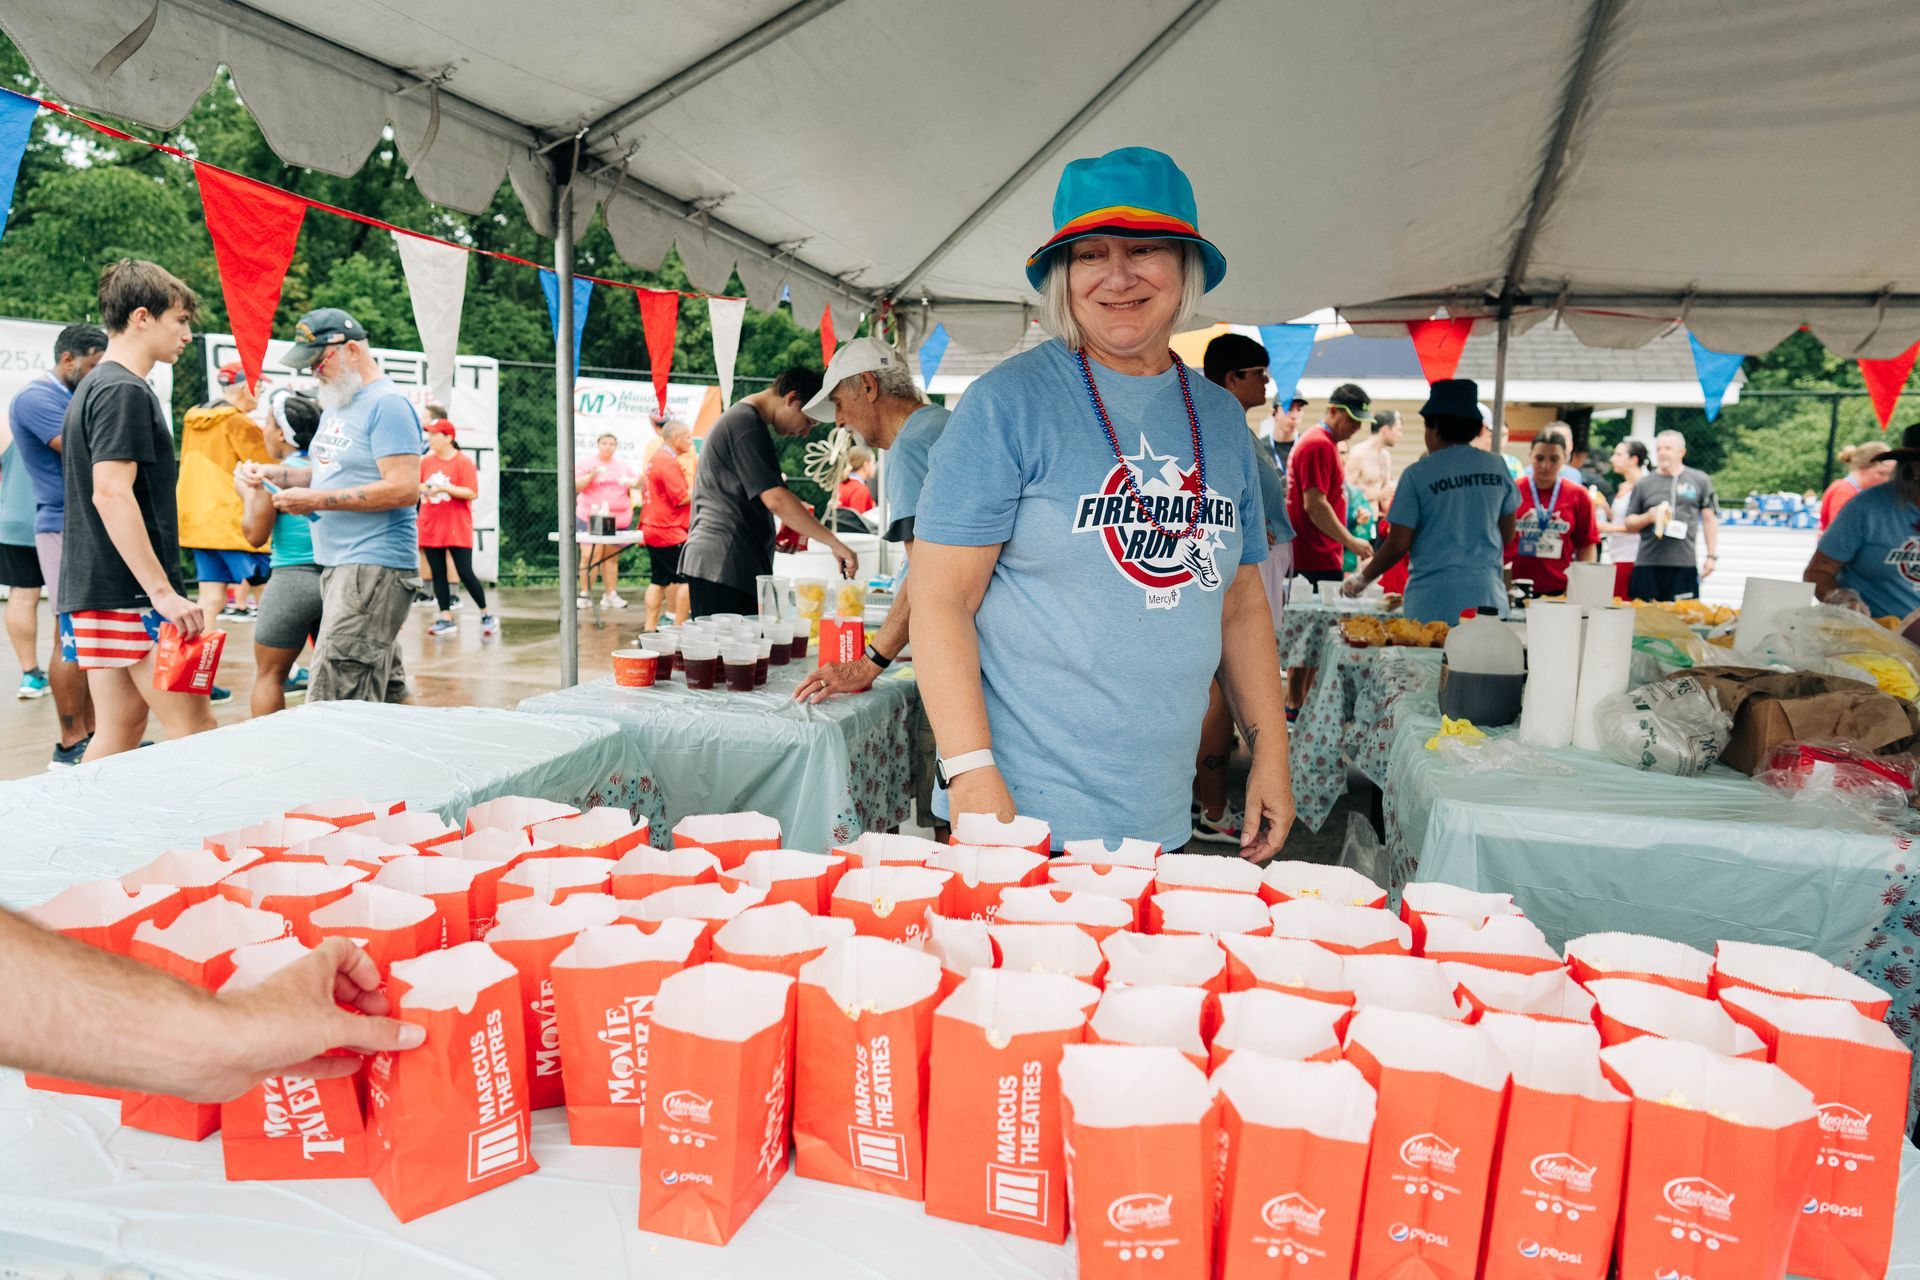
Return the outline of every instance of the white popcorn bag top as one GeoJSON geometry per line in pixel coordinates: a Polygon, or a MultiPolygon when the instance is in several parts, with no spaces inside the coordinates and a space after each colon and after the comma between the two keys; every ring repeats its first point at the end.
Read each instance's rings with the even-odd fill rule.
{"type": "Polygon", "coordinates": [[[1736,1021],[1751,1028],[1765,1027],[1770,1033],[1761,1036],[1773,1048],[1773,1038],[1781,1034],[1829,1040],[1887,1052],[1908,1053],[1904,1044],[1884,1022],[1861,1014],[1855,1006],[1847,1001],[1783,996],[1753,989],[1729,988],[1722,991],[1717,999],[1736,1021]]]}
{"type": "Polygon", "coordinates": [[[795,954],[829,946],[854,936],[856,924],[850,919],[816,916],[795,902],[748,907],[719,927],[713,937],[713,945],[736,955],[778,956],[795,954]]]}
{"type": "Polygon", "coordinates": [[[1347,906],[1375,908],[1383,907],[1387,899],[1387,892],[1368,878],[1349,868],[1294,861],[1274,861],[1268,865],[1260,881],[1268,896],[1275,900],[1314,899],[1347,906]]]}
{"type": "Polygon", "coordinates": [[[1340,1047],[1339,1025],[1351,1014],[1348,1007],[1265,989],[1252,989],[1220,996],[1221,1023],[1212,1040],[1213,1048],[1232,1051],[1236,1055],[1245,1050],[1275,1059],[1300,1060],[1340,1047]]]}
{"type": "Polygon", "coordinates": [[[939,962],[944,970],[966,975],[976,968],[993,968],[994,952],[987,922],[983,920],[960,920],[940,915],[930,908],[926,914],[926,928],[920,940],[922,948],[939,962]]]}
{"type": "Polygon", "coordinates": [[[448,823],[437,814],[422,810],[404,810],[374,820],[362,825],[367,834],[398,844],[418,846],[459,837],[462,833],[460,828],[448,823]]]}
{"type": "Polygon", "coordinates": [[[106,880],[77,883],[23,913],[44,928],[55,931],[78,928],[107,926],[149,909],[179,892],[178,886],[167,884],[143,884],[130,887],[119,881],[106,880]]]}
{"type": "Polygon", "coordinates": [[[1714,964],[1717,990],[1727,990],[1739,986],[1752,987],[1779,995],[1836,999],[1864,1006],[1876,1006],[1882,1015],[1891,997],[1866,980],[1814,954],[1783,947],[1722,940],[1717,943],[1714,964]]]}
{"type": "Polygon", "coordinates": [[[664,1028],[719,1041],[742,1043],[786,1018],[794,980],[786,975],[714,962],[697,965],[670,976],[662,981],[652,1009],[655,1030],[664,1028]]]}
{"type": "Polygon", "coordinates": [[[1592,995],[1573,981],[1563,968],[1531,974],[1522,974],[1459,962],[1441,962],[1442,971],[1457,988],[1469,992],[1489,1010],[1515,1014],[1591,1022],[1595,1005],[1592,995]]]}
{"type": "MultiPolygon", "coordinates": [[[[844,855],[815,853],[790,849],[761,849],[749,853],[740,866],[730,873],[734,878],[765,889],[780,881],[812,879],[826,876],[847,861],[844,855]]],[[[706,853],[716,868],[720,865],[711,853],[706,853]]],[[[674,852],[707,852],[688,849],[674,852]]]]}
{"type": "Polygon", "coordinates": [[[1649,936],[1623,932],[1605,932],[1585,935],[1571,940],[1565,946],[1566,957],[1598,975],[1627,976],[1641,974],[1707,986],[1715,960],[1704,952],[1685,944],[1649,936]]]}
{"type": "Polygon", "coordinates": [[[1007,888],[1002,892],[999,923],[1070,924],[1086,927],[1118,929],[1130,928],[1134,922],[1134,911],[1125,901],[1099,894],[1074,892],[1044,885],[1007,888]]]}
{"type": "Polygon", "coordinates": [[[1409,883],[1402,891],[1402,909],[1425,916],[1451,916],[1483,922],[1495,915],[1521,915],[1510,894],[1477,892],[1438,882],[1409,883]]]}
{"type": "Polygon", "coordinates": [[[435,905],[424,896],[369,882],[357,884],[343,897],[312,912],[308,918],[316,928],[331,929],[365,928],[375,930],[400,929],[419,924],[434,915],[435,905]]]}
{"type": "Polygon", "coordinates": [[[1200,889],[1164,889],[1156,892],[1151,900],[1151,909],[1158,921],[1161,933],[1225,935],[1267,932],[1272,922],[1269,907],[1256,893],[1232,893],[1200,889]]]}
{"type": "Polygon", "coordinates": [[[322,863],[294,862],[275,862],[258,865],[230,876],[221,882],[223,889],[231,889],[241,894],[246,905],[257,907],[264,898],[284,896],[308,897],[333,892],[362,881],[370,875],[365,869],[353,867],[337,867],[322,863]]]}
{"type": "Polygon", "coordinates": [[[1011,1037],[1030,1033],[1068,1031],[1081,1026],[1102,997],[1098,987],[1058,974],[1015,970],[975,968],[938,1007],[937,1013],[981,1028],[990,1044],[1005,1045],[1011,1037]]]}
{"type": "Polygon", "coordinates": [[[552,842],[535,840],[522,828],[480,828],[459,839],[442,842],[432,847],[434,854],[441,857],[462,859],[494,864],[549,854],[557,847],[552,842]]]}
{"type": "Polygon", "coordinates": [[[1538,963],[1543,967],[1559,967],[1562,958],[1550,945],[1537,925],[1521,916],[1494,916],[1478,924],[1469,919],[1447,916],[1427,917],[1425,927],[1424,954],[1431,957],[1459,957],[1490,955],[1514,957],[1538,963]]]}
{"type": "Polygon", "coordinates": [[[1209,993],[1199,987],[1151,986],[1108,987],[1090,1019],[1090,1029],[1101,1041],[1133,1045],[1160,1045],[1202,1058],[1208,1053],[1203,1031],[1209,993]]]}
{"type": "Polygon", "coordinates": [[[333,823],[312,819],[275,817],[253,825],[206,837],[204,843],[207,848],[225,854],[240,848],[266,849],[286,849],[337,830],[333,823]]]}
{"type": "Polygon", "coordinates": [[[1694,1043],[1721,1054],[1737,1058],[1764,1048],[1756,1033],[1736,1023],[1719,1003],[1648,983],[1623,978],[1592,981],[1588,988],[1597,1003],[1601,1019],[1642,1034],[1694,1043]]]}
{"type": "Polygon", "coordinates": [[[1257,982],[1334,993],[1347,993],[1343,957],[1310,941],[1296,938],[1232,935],[1219,938],[1219,945],[1249,971],[1257,982]]]}
{"type": "Polygon", "coordinates": [[[939,989],[941,965],[935,958],[909,946],[877,938],[849,936],[830,945],[826,951],[800,968],[798,983],[820,989],[834,1004],[855,1018],[861,1013],[888,1013],[911,1006],[932,996],[939,989]]]}
{"type": "Polygon", "coordinates": [[[622,908],[626,905],[606,894],[579,893],[554,904],[534,897],[499,903],[496,924],[487,937],[499,941],[536,940],[574,934],[585,928],[611,924],[620,918],[622,908]]]}
{"type": "Polygon", "coordinates": [[[226,856],[208,849],[166,851],[156,856],[151,862],[120,877],[119,882],[123,888],[134,890],[153,885],[189,888],[200,888],[214,885],[227,877],[262,861],[263,856],[257,849],[234,849],[226,856]]]}
{"type": "Polygon", "coordinates": [[[649,822],[643,815],[636,823],[625,809],[598,806],[577,815],[557,817],[534,825],[528,833],[534,840],[585,849],[608,845],[638,834],[642,843],[646,842],[649,822]]]}
{"type": "MultiPolygon", "coordinates": [[[[612,865],[610,874],[615,877],[637,875],[659,875],[681,877],[710,874],[717,877],[721,869],[721,861],[708,850],[690,846],[663,850],[644,845],[633,849],[612,865]]],[[[758,855],[758,850],[749,860],[758,855]]]]}
{"type": "Polygon", "coordinates": [[[285,967],[309,953],[310,949],[289,934],[272,940],[236,947],[232,953],[233,972],[219,989],[222,994],[229,994],[257,987],[285,967]]]}
{"type": "Polygon", "coordinates": [[[1059,1070],[1062,1095],[1072,1109],[1073,1123],[1091,1128],[1116,1129],[1201,1123],[1213,1105],[1213,1090],[1205,1074],[1174,1047],[1109,1044],[1065,1045],[1059,1070]]]}
{"type": "Polygon", "coordinates": [[[1601,1063],[1636,1099],[1705,1112],[1724,1122],[1765,1130],[1777,1130],[1815,1118],[1814,1095],[1772,1063],[1727,1057],[1695,1043],[1647,1036],[1600,1049],[1601,1063]]]}
{"type": "Polygon", "coordinates": [[[672,830],[676,839],[685,839],[698,846],[746,840],[772,840],[778,843],[781,838],[781,826],[777,819],[757,812],[749,811],[725,814],[691,815],[681,820],[672,830]]]}
{"type": "Polygon", "coordinates": [[[1022,884],[1046,864],[1048,859],[1029,850],[1004,846],[949,845],[927,860],[927,867],[949,871],[968,887],[1022,884]]]}
{"type": "Polygon", "coordinates": [[[1362,1049],[1386,1069],[1445,1075],[1483,1089],[1503,1089],[1510,1073],[1505,1056],[1478,1025],[1468,1025],[1420,1013],[1407,1012],[1376,1005],[1359,1009],[1347,1030],[1347,1047],[1362,1049]]]}
{"type": "Polygon", "coordinates": [[[394,962],[391,972],[394,987],[402,991],[396,1002],[399,1009],[428,1010],[457,1010],[463,1014],[471,1013],[481,994],[502,981],[518,981],[518,970],[485,942],[472,941],[449,948],[428,952],[418,957],[394,962]]]}
{"type": "Polygon", "coordinates": [[[142,922],[136,929],[132,940],[163,949],[195,963],[203,963],[242,946],[273,940],[289,933],[288,921],[278,913],[245,906],[218,895],[184,910],[173,922],[163,928],[150,921],[142,922]]]}
{"type": "Polygon", "coordinates": [[[1479,1024],[1507,1060],[1514,1085],[1545,1093],[1587,1098],[1602,1102],[1626,1102],[1625,1096],[1608,1081],[1600,1067],[1600,1036],[1594,1026],[1547,1022],[1518,1015],[1488,1013],[1479,1024]]]}
{"type": "MultiPolygon", "coordinates": [[[[730,886],[711,883],[678,886],[657,892],[634,902],[621,904],[625,913],[643,921],[683,918],[719,922],[729,920],[749,908],[761,905],[767,896],[766,890],[745,884],[730,886]]],[[[507,906],[518,904],[502,904],[503,918],[507,906]]]]}
{"type": "Polygon", "coordinates": [[[999,956],[998,968],[1026,972],[1059,974],[1093,982],[1105,965],[1101,948],[1085,930],[1074,924],[993,924],[986,929],[999,956]]]}
{"type": "Polygon", "coordinates": [[[490,870],[489,864],[478,861],[417,854],[387,862],[372,876],[371,884],[422,896],[469,891],[475,878],[490,870]]]}
{"type": "Polygon", "coordinates": [[[962,813],[954,817],[952,823],[953,844],[982,845],[1026,848],[1037,851],[1050,845],[1051,835],[1049,825],[1037,818],[1017,815],[1004,823],[992,814],[962,813]]]}
{"type": "Polygon", "coordinates": [[[1398,955],[1357,955],[1344,958],[1344,976],[1358,1007],[1377,1006],[1408,1013],[1417,1013],[1448,1020],[1464,1019],[1467,1012],[1456,997],[1456,985],[1434,960],[1398,955]]]}
{"type": "Polygon", "coordinates": [[[288,809],[284,816],[291,818],[304,818],[328,822],[342,826],[398,812],[405,808],[405,801],[372,801],[363,796],[346,796],[302,804],[288,809]]]}
{"type": "Polygon", "coordinates": [[[511,885],[530,890],[533,897],[544,902],[552,902],[564,891],[574,891],[608,884],[611,863],[608,859],[588,857],[544,857],[521,862],[503,875],[500,882],[502,886],[511,885]]]}
{"type": "Polygon", "coordinates": [[[1361,1143],[1370,1141],[1377,1105],[1377,1093],[1357,1068],[1347,1061],[1321,1062],[1290,1061],[1265,1055],[1254,1049],[1241,1049],[1212,1073],[1211,1083],[1246,1123],[1273,1129],[1300,1130],[1331,1140],[1361,1143]]]}
{"type": "Polygon", "coordinates": [[[581,930],[570,945],[556,956],[551,967],[557,969],[597,970],[649,962],[685,964],[701,940],[705,928],[700,921],[680,919],[664,921],[650,934],[631,922],[591,926],[581,930]]]}
{"type": "Polygon", "coordinates": [[[841,878],[832,895],[833,901],[866,902],[882,915],[893,905],[904,903],[930,903],[938,899],[950,872],[920,866],[890,865],[855,868],[841,878]]]}
{"type": "Polygon", "coordinates": [[[836,847],[835,852],[846,856],[852,869],[891,864],[922,865],[948,847],[930,839],[908,835],[866,831],[850,845],[836,847]]]}
{"type": "Polygon", "coordinates": [[[1275,904],[1269,910],[1274,937],[1330,943],[1354,949],[1362,949],[1390,943],[1403,952],[1411,949],[1412,935],[1409,925],[1388,911],[1329,903],[1323,900],[1299,899],[1275,904]]]}
{"type": "Polygon", "coordinates": [[[573,806],[539,798],[504,796],[470,807],[465,816],[465,830],[470,834],[485,829],[523,831],[539,823],[557,818],[576,815],[579,811],[573,806]]]}
{"type": "Polygon", "coordinates": [[[1157,984],[1202,987],[1223,979],[1226,967],[1226,953],[1219,942],[1210,936],[1178,934],[1146,935],[1122,932],[1110,935],[1099,945],[1108,962],[1107,982],[1140,985],[1157,984]]]}
{"type": "Polygon", "coordinates": [[[290,848],[285,856],[292,860],[311,860],[334,865],[344,865],[350,861],[377,864],[401,857],[416,855],[419,851],[411,845],[394,842],[366,832],[367,823],[357,827],[338,829],[290,848]]]}
{"type": "Polygon", "coordinates": [[[1234,856],[1179,853],[1163,855],[1154,865],[1156,891],[1196,889],[1257,895],[1262,881],[1262,870],[1253,864],[1234,856]]]}
{"type": "Polygon", "coordinates": [[[1099,894],[1130,902],[1141,898],[1154,883],[1154,874],[1152,868],[1121,865],[1099,865],[1075,863],[1054,859],[1049,861],[1046,872],[1046,882],[1073,892],[1099,894]]]}
{"type": "Polygon", "coordinates": [[[1068,841],[1063,843],[1063,860],[1069,863],[1106,867],[1125,867],[1152,870],[1161,854],[1161,846],[1153,842],[1130,837],[1120,840],[1116,846],[1109,846],[1104,840],[1092,839],[1068,841]]]}

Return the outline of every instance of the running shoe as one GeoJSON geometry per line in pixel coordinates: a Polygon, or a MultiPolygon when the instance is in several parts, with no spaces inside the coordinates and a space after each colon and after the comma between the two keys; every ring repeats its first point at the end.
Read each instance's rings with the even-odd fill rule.
{"type": "Polygon", "coordinates": [[[1211,817],[1196,808],[1192,817],[1194,840],[1225,844],[1240,845],[1242,836],[1242,815],[1230,806],[1225,806],[1219,817],[1211,817]]]}
{"type": "Polygon", "coordinates": [[[443,636],[457,634],[458,626],[453,620],[441,618],[435,621],[428,631],[428,636],[443,636]]]}
{"type": "Polygon", "coordinates": [[[246,610],[242,607],[229,603],[217,615],[218,620],[244,620],[247,616],[246,610]]]}
{"type": "Polygon", "coordinates": [[[496,616],[490,613],[482,614],[481,625],[481,636],[486,637],[496,635],[500,632],[500,624],[496,616]]]}
{"type": "Polygon", "coordinates": [[[310,678],[310,669],[302,666],[296,668],[283,682],[283,693],[289,694],[306,691],[308,687],[310,678]]]}
{"type": "Polygon", "coordinates": [[[460,610],[463,606],[463,599],[459,592],[450,592],[450,597],[449,610],[455,611],[460,610]]]}
{"type": "Polygon", "coordinates": [[[56,744],[48,767],[48,771],[74,767],[81,762],[93,735],[89,734],[71,746],[63,747],[56,744]]]}
{"type": "Polygon", "coordinates": [[[17,693],[19,699],[37,699],[48,695],[50,688],[48,678],[40,667],[23,674],[17,693]]]}
{"type": "Polygon", "coordinates": [[[602,608],[620,610],[629,607],[627,600],[612,592],[607,592],[602,595],[600,602],[602,608]]]}
{"type": "Polygon", "coordinates": [[[232,690],[218,686],[213,686],[210,692],[209,699],[212,704],[221,704],[231,700],[233,696],[232,690]]]}
{"type": "Polygon", "coordinates": [[[431,605],[434,601],[434,597],[429,593],[423,591],[414,593],[411,606],[416,607],[431,605]]]}

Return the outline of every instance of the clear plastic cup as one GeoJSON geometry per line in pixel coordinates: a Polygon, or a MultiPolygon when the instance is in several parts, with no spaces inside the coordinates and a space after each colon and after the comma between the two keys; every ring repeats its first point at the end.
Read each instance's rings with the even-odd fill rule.
{"type": "Polygon", "coordinates": [[[683,640],[680,652],[686,685],[690,689],[712,689],[720,677],[719,671],[721,650],[719,644],[703,639],[683,640]]]}
{"type": "Polygon", "coordinates": [[[650,634],[640,637],[640,648],[658,654],[657,679],[665,681],[671,678],[675,664],[675,658],[678,651],[678,637],[650,634]]]}
{"type": "Polygon", "coordinates": [[[811,620],[804,618],[794,618],[789,624],[790,659],[794,661],[804,660],[808,652],[808,644],[816,624],[811,620]]]}
{"type": "Polygon", "coordinates": [[[706,616],[706,620],[717,625],[734,625],[746,620],[744,615],[733,613],[714,613],[706,616]]]}
{"type": "Polygon", "coordinates": [[[762,637],[756,641],[754,683],[756,687],[765,685],[769,679],[771,660],[772,640],[762,637]]]}
{"type": "Polygon", "coordinates": [[[728,691],[747,692],[754,689],[758,655],[758,646],[745,644],[729,644],[721,649],[720,655],[728,691]]]}

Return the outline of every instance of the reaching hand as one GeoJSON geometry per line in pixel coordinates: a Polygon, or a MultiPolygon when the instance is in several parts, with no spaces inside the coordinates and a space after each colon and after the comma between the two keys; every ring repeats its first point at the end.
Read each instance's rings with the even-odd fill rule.
{"type": "Polygon", "coordinates": [[[1296,818],[1287,758],[1287,739],[1281,734],[1270,746],[1264,743],[1256,749],[1248,776],[1240,854],[1244,859],[1259,864],[1267,863],[1279,853],[1296,818]]]}
{"type": "Polygon", "coordinates": [[[955,779],[948,789],[950,814],[955,817],[963,813],[991,813],[1001,821],[1010,821],[1016,814],[1013,798],[997,767],[988,766],[970,771],[955,779]]]}
{"type": "Polygon", "coordinates": [[[795,692],[794,699],[816,704],[834,694],[859,692],[869,688],[881,673],[881,668],[864,656],[851,662],[830,664],[818,668],[805,679],[795,692]]]}
{"type": "Polygon", "coordinates": [[[857,554],[837,539],[830,545],[843,577],[850,580],[856,577],[859,571],[859,560],[857,554]]]}
{"type": "Polygon", "coordinates": [[[1357,572],[1346,577],[1342,584],[1341,592],[1344,598],[1357,598],[1363,594],[1368,584],[1364,576],[1357,572]]]}
{"type": "Polygon", "coordinates": [[[197,602],[192,601],[169,589],[151,598],[153,608],[176,627],[184,640],[191,640],[206,630],[205,613],[197,602]]]}

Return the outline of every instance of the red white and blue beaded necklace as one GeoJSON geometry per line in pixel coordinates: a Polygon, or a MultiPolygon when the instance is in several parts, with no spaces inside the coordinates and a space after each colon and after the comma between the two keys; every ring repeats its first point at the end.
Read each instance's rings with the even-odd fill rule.
{"type": "Polygon", "coordinates": [[[1202,435],[1190,388],[1187,369],[1177,352],[1168,349],[1177,376],[1190,426],[1197,479],[1197,486],[1192,517],[1185,529],[1177,532],[1164,526],[1153,516],[1140,491],[1132,467],[1128,464],[1096,385],[1085,350],[1083,346],[1074,351],[1096,417],[1104,431],[1115,459],[1123,468],[1126,490],[1141,518],[1163,536],[1177,540],[1197,536],[1205,508],[1206,476],[1202,435]]]}

